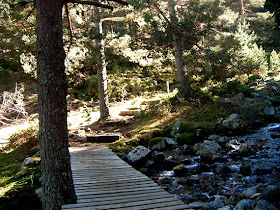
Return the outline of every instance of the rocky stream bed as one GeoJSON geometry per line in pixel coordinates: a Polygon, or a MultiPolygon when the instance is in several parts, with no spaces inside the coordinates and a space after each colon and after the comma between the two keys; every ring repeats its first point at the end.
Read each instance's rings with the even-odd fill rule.
{"type": "MultiPolygon", "coordinates": [[[[178,146],[175,139],[167,138],[150,148],[142,146],[138,146],[127,155],[123,154],[119,154],[120,157],[150,177],[163,188],[188,204],[190,209],[224,209],[245,210],[249,209],[262,210],[267,209],[271,210],[280,208],[280,187],[279,183],[280,167],[280,123],[275,123],[258,130],[252,134],[241,136],[228,136],[210,135],[204,142],[196,144],[192,146],[186,145],[178,146]]],[[[176,136],[176,130],[179,130],[175,126],[179,126],[180,122],[177,122],[173,129],[173,135],[176,136]]]]}
{"type": "MultiPolygon", "coordinates": [[[[169,137],[163,137],[162,140],[148,146],[138,146],[127,154],[118,154],[121,158],[151,178],[163,188],[174,195],[179,198],[188,205],[190,209],[249,210],[271,210],[280,209],[280,119],[280,83],[273,80],[256,82],[248,85],[255,90],[246,96],[241,93],[236,95],[228,100],[226,99],[222,101],[223,105],[231,104],[245,110],[243,116],[233,113],[225,119],[217,119],[217,126],[221,126],[228,131],[220,135],[220,132],[205,137],[196,142],[178,145],[177,139],[181,136],[180,129],[181,122],[177,121],[173,127],[169,137]],[[259,121],[267,122],[267,126],[260,126],[259,121]],[[247,115],[247,119],[243,118],[247,115]]],[[[197,136],[200,135],[198,130],[197,136]]]]}

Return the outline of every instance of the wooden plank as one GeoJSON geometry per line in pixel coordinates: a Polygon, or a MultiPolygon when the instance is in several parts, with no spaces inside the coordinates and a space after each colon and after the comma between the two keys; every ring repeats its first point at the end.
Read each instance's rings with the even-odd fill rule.
{"type": "MultiPolygon", "coordinates": [[[[80,207],[92,206],[92,203],[94,203],[94,205],[110,205],[115,204],[113,205],[120,204],[127,204],[133,202],[141,202],[149,200],[152,198],[145,195],[133,195],[131,196],[124,196],[120,197],[119,195],[119,199],[111,198],[103,199],[105,198],[89,199],[79,200],[79,203],[77,204],[67,205],[67,208],[80,207]]],[[[160,193],[162,194],[152,194],[153,198],[153,202],[157,201],[157,199],[161,199],[160,200],[167,198],[167,199],[171,197],[170,196],[166,194],[160,193]]],[[[177,200],[176,198],[173,200],[177,200]]]]}
{"type": "Polygon", "coordinates": [[[104,202],[100,201],[102,202],[83,203],[73,204],[71,208],[76,207],[80,208],[87,209],[87,207],[95,207],[95,209],[114,209],[118,208],[131,207],[129,208],[145,205],[155,205],[160,206],[158,205],[166,206],[182,204],[179,202],[177,198],[173,197],[168,197],[166,198],[162,198],[145,200],[141,201],[128,201],[124,200],[123,202],[119,201],[118,200],[113,202],[109,203],[106,201],[104,202]]]}
{"type": "Polygon", "coordinates": [[[150,193],[140,194],[118,195],[107,197],[95,198],[97,197],[86,199],[78,199],[78,203],[87,202],[111,201],[113,200],[130,199],[138,198],[139,199],[150,199],[151,197],[154,198],[163,198],[170,195],[160,192],[148,192],[150,193]]]}
{"type": "Polygon", "coordinates": [[[62,209],[127,209],[131,210],[144,209],[187,209],[187,205],[174,196],[170,194],[160,187],[150,179],[126,163],[118,157],[114,153],[104,146],[92,146],[94,147],[70,148],[73,177],[77,198],[77,204],[62,205],[62,209]]]}
{"type": "MultiPolygon", "coordinates": [[[[146,194],[151,192],[151,191],[147,190],[146,191],[142,191],[128,192],[121,192],[117,194],[101,194],[89,195],[81,196],[83,195],[78,196],[78,200],[88,199],[99,198],[116,197],[120,196],[135,195],[141,195],[146,194]]],[[[152,191],[153,193],[165,193],[167,192],[163,192],[162,189],[156,189],[152,191]]]]}

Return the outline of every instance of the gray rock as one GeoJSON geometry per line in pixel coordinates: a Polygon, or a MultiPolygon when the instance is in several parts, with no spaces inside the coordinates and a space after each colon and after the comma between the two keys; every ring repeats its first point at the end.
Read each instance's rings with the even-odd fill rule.
{"type": "Polygon", "coordinates": [[[163,140],[151,146],[150,147],[151,150],[156,151],[161,151],[165,149],[166,147],[166,142],[163,140]]]}
{"type": "Polygon", "coordinates": [[[185,166],[187,173],[191,173],[194,174],[198,173],[200,166],[197,162],[196,164],[191,165],[187,165],[185,166]]]}
{"type": "Polygon", "coordinates": [[[198,155],[204,158],[212,158],[213,155],[217,155],[218,152],[222,149],[220,145],[219,144],[212,141],[208,141],[206,140],[202,143],[196,143],[194,146],[194,150],[196,151],[196,155],[198,155]]]}
{"type": "Polygon", "coordinates": [[[279,209],[277,208],[272,204],[269,202],[265,200],[259,200],[254,210],[275,210],[279,209]]]}
{"type": "Polygon", "coordinates": [[[223,207],[227,204],[228,204],[228,199],[224,196],[216,196],[214,201],[209,202],[209,206],[213,208],[214,209],[222,208],[223,207]]]}
{"type": "Polygon", "coordinates": [[[251,196],[257,193],[257,191],[256,187],[251,187],[253,188],[250,188],[246,190],[241,193],[240,198],[244,199],[248,199],[252,197],[251,196]]]}
{"type": "Polygon", "coordinates": [[[238,150],[240,147],[241,146],[239,142],[235,139],[232,140],[231,140],[226,144],[226,148],[230,150],[238,150]]]}
{"type": "Polygon", "coordinates": [[[231,210],[231,207],[229,206],[225,206],[221,208],[218,208],[218,210],[231,210]]]}
{"type": "Polygon", "coordinates": [[[37,195],[40,200],[42,200],[43,194],[43,188],[41,187],[42,188],[37,188],[39,189],[35,190],[35,194],[37,195]]]}
{"type": "Polygon", "coordinates": [[[224,145],[230,141],[232,139],[226,136],[224,136],[218,139],[218,143],[222,144],[223,145],[224,145]]]}
{"type": "Polygon", "coordinates": [[[280,200],[280,184],[276,185],[270,185],[265,188],[262,193],[260,197],[260,199],[266,200],[272,203],[277,202],[279,202],[280,200]]]}
{"type": "Polygon", "coordinates": [[[208,140],[213,141],[218,141],[220,137],[219,135],[215,134],[211,135],[208,137],[208,140]]]}
{"type": "Polygon", "coordinates": [[[151,153],[151,150],[143,146],[137,146],[137,147],[130,152],[129,152],[127,157],[129,162],[134,163],[138,163],[143,161],[148,158],[151,153]]]}
{"type": "Polygon", "coordinates": [[[264,115],[267,116],[274,116],[275,114],[275,108],[273,107],[266,107],[264,110],[264,115]]]}
{"type": "Polygon", "coordinates": [[[245,126],[245,122],[242,120],[238,114],[231,114],[228,118],[223,121],[223,125],[227,128],[232,129],[236,129],[243,128],[245,126]]]}
{"type": "Polygon", "coordinates": [[[36,165],[40,162],[40,158],[36,157],[30,157],[26,158],[23,162],[20,167],[20,169],[22,169],[26,166],[31,166],[36,165]]]}
{"type": "Polygon", "coordinates": [[[188,208],[195,209],[209,209],[209,204],[205,202],[197,201],[195,202],[191,202],[193,203],[188,204],[188,208]]]}
{"type": "Polygon", "coordinates": [[[173,127],[171,132],[171,136],[174,137],[175,140],[177,140],[177,138],[181,135],[177,132],[179,132],[181,122],[180,121],[176,121],[173,127]]]}
{"type": "Polygon", "coordinates": [[[239,101],[241,101],[245,99],[245,95],[242,93],[237,93],[239,94],[235,95],[233,99],[239,101]]]}
{"type": "Polygon", "coordinates": [[[242,200],[238,203],[234,209],[235,210],[252,210],[253,208],[253,204],[252,200],[248,199],[244,199],[242,200]]]}
{"type": "Polygon", "coordinates": [[[176,141],[173,139],[167,137],[163,137],[163,139],[166,143],[169,147],[170,146],[177,145],[178,144],[177,141],[176,141]]]}

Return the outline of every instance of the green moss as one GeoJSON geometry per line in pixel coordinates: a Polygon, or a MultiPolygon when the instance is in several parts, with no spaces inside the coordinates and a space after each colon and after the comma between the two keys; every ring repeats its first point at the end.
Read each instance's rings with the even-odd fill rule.
{"type": "Polygon", "coordinates": [[[182,144],[186,144],[188,145],[197,143],[197,139],[198,140],[195,132],[191,133],[187,133],[183,134],[177,139],[178,143],[179,144],[184,145],[182,144]]]}
{"type": "Polygon", "coordinates": [[[152,146],[162,141],[163,141],[163,137],[156,137],[149,140],[149,146],[152,146]]]}

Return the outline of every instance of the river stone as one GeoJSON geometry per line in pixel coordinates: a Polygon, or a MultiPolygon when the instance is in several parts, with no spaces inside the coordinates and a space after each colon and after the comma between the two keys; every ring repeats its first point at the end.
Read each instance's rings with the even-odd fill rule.
{"type": "Polygon", "coordinates": [[[238,203],[234,209],[235,210],[251,210],[253,209],[252,205],[253,207],[253,203],[252,200],[248,199],[244,199],[242,200],[238,203]]]}
{"type": "Polygon", "coordinates": [[[262,193],[260,199],[266,200],[272,203],[277,202],[279,202],[280,200],[280,184],[276,185],[270,185],[265,188],[262,193]]]}
{"type": "Polygon", "coordinates": [[[131,162],[133,164],[137,164],[148,159],[152,151],[149,149],[143,146],[138,146],[135,148],[130,152],[129,152],[127,157],[129,162],[131,162]]]}
{"type": "Polygon", "coordinates": [[[195,202],[191,202],[193,203],[188,204],[188,208],[195,209],[209,209],[209,204],[205,202],[197,201],[195,202]]]}
{"type": "Polygon", "coordinates": [[[248,199],[252,197],[252,195],[256,194],[257,192],[257,191],[256,187],[251,187],[253,188],[250,188],[246,190],[241,193],[240,198],[244,199],[248,199]]]}
{"type": "Polygon", "coordinates": [[[264,115],[267,116],[274,116],[275,114],[275,108],[273,107],[268,107],[264,109],[264,115]]]}
{"type": "Polygon", "coordinates": [[[259,200],[254,210],[275,210],[279,209],[277,208],[272,204],[269,202],[265,200],[259,200]]]}
{"type": "Polygon", "coordinates": [[[185,165],[181,164],[181,165],[176,166],[173,168],[174,176],[176,176],[181,177],[185,175],[186,172],[187,174],[187,167],[186,169],[185,165]]]}
{"type": "Polygon", "coordinates": [[[231,207],[229,206],[225,206],[221,208],[216,209],[219,210],[231,210],[231,207]]]}
{"type": "Polygon", "coordinates": [[[177,141],[174,140],[174,139],[166,137],[163,137],[163,139],[166,143],[169,147],[170,146],[177,145],[178,144],[177,141]]]}
{"type": "Polygon", "coordinates": [[[228,205],[228,199],[224,196],[218,196],[220,195],[216,196],[214,201],[209,202],[209,206],[213,208],[214,209],[218,209],[224,207],[227,203],[228,205]]]}
{"type": "Polygon", "coordinates": [[[151,146],[150,147],[151,150],[156,151],[161,151],[165,149],[166,147],[166,142],[163,140],[151,146]]]}
{"type": "Polygon", "coordinates": [[[244,127],[245,125],[244,121],[242,120],[238,114],[231,114],[227,119],[223,121],[223,125],[227,128],[236,130],[234,129],[236,129],[244,127]]]}
{"type": "Polygon", "coordinates": [[[215,134],[211,135],[208,137],[208,140],[213,141],[218,141],[220,137],[219,135],[215,134]]]}
{"type": "Polygon", "coordinates": [[[205,140],[203,143],[196,143],[194,146],[194,150],[196,151],[196,155],[198,155],[204,158],[212,159],[213,154],[214,155],[218,155],[216,154],[222,149],[220,145],[214,142],[205,140]]]}
{"type": "Polygon", "coordinates": [[[226,136],[224,136],[218,139],[218,143],[222,144],[220,145],[225,145],[227,143],[232,139],[226,136]]]}

